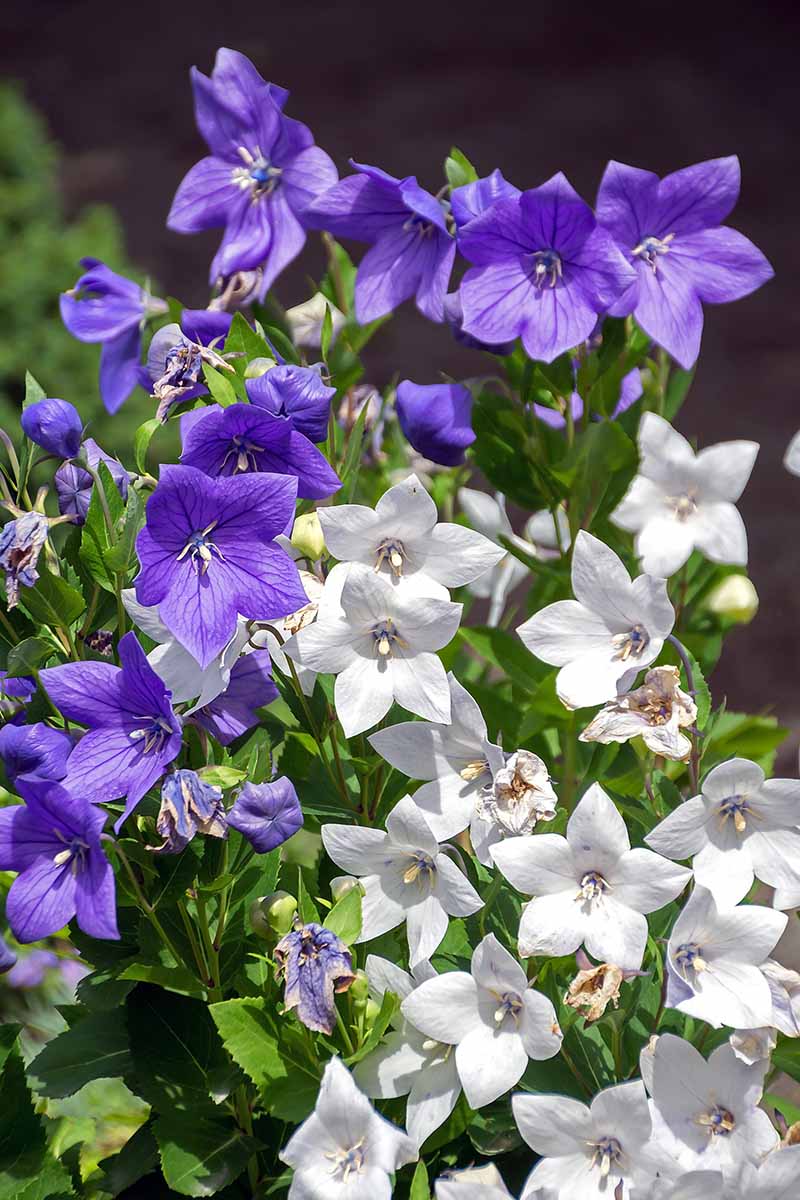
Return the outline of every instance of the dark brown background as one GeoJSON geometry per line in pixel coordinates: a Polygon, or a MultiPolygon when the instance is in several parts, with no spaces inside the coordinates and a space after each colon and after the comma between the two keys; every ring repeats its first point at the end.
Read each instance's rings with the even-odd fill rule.
{"type": "MultiPolygon", "coordinates": [[[[590,202],[606,160],[613,157],[664,173],[700,159],[735,152],[743,159],[743,192],[732,222],[761,245],[776,267],[777,279],[754,296],[726,308],[709,309],[700,368],[679,425],[705,443],[740,436],[761,441],[761,455],[741,507],[751,538],[751,574],[763,601],[756,622],[732,635],[714,681],[715,698],[727,692],[731,708],[773,709],[792,727],[800,715],[796,681],[800,632],[800,483],[780,467],[785,445],[800,424],[797,276],[800,263],[798,172],[798,9],[766,4],[585,4],[572,0],[513,5],[504,2],[429,4],[266,2],[77,3],[7,0],[0,43],[0,68],[21,81],[67,152],[63,184],[70,210],[90,201],[110,202],[122,214],[132,258],[188,302],[204,304],[206,269],[217,238],[173,236],[163,226],[172,195],[183,173],[204,151],[193,125],[188,69],[194,63],[208,72],[217,45],[230,45],[250,55],[264,76],[291,88],[290,114],[306,121],[343,171],[349,155],[399,174],[414,173],[434,191],[441,185],[441,159],[455,141],[484,173],[497,165],[520,187],[534,186],[560,168],[590,202]]],[[[457,376],[475,372],[478,360],[406,305],[378,340],[369,362],[378,384],[397,371],[425,383],[441,368],[457,376]]],[[[278,285],[284,304],[303,299],[305,273],[319,273],[321,258],[316,243],[278,285]]]]}

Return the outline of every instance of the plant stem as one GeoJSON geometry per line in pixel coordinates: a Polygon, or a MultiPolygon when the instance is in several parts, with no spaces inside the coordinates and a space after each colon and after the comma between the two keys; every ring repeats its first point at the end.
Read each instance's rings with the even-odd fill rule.
{"type": "Polygon", "coordinates": [[[209,1003],[221,1000],[223,996],[220,980],[220,973],[219,954],[211,937],[209,926],[205,901],[201,895],[197,894],[195,898],[195,904],[198,916],[205,954],[209,964],[208,995],[209,1003]]]}
{"type": "Polygon", "coordinates": [[[153,907],[146,898],[136,877],[129,860],[120,843],[111,839],[113,847],[121,860],[128,876],[140,907],[147,917],[156,932],[174,959],[177,966],[184,965],[182,957],[178,952],[157,916],[153,907]]]}
{"type": "Polygon", "coordinates": [[[183,900],[179,900],[177,906],[180,914],[191,946],[200,977],[205,981],[210,977],[209,967],[197,938],[194,927],[183,900]]]}
{"type": "Polygon", "coordinates": [[[19,643],[20,639],[4,612],[0,608],[0,622],[15,645],[19,643]]]}
{"type": "MultiPolygon", "coordinates": [[[[697,795],[699,788],[699,767],[700,759],[699,732],[693,728],[689,731],[692,747],[691,753],[688,765],[691,786],[693,790],[693,795],[697,795]]],[[[687,680],[687,691],[694,700],[696,694],[693,671],[689,654],[685,646],[673,634],[669,634],[666,639],[676,649],[685,671],[687,680]]]]}

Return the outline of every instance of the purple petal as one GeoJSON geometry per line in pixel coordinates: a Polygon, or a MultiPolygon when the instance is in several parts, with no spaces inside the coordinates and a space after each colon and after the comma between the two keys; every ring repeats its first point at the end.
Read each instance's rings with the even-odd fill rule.
{"type": "Polygon", "coordinates": [[[701,304],[690,282],[678,265],[672,264],[669,253],[660,257],[657,273],[644,263],[639,266],[639,296],[634,315],[639,325],[683,367],[688,370],[695,362],[699,353],[703,324],[703,314],[701,304]]]}
{"type": "Polygon", "coordinates": [[[517,260],[538,247],[531,247],[529,234],[523,223],[520,199],[508,199],[498,201],[459,232],[458,246],[461,253],[467,260],[478,266],[495,264],[500,261],[517,260]]]}
{"type": "Polygon", "coordinates": [[[139,369],[139,361],[141,348],[141,331],[138,324],[113,339],[106,341],[102,348],[99,375],[99,387],[105,408],[111,414],[116,413],[140,382],[139,369]]]}
{"type": "Polygon", "coordinates": [[[215,560],[205,575],[194,568],[193,564],[185,559],[181,570],[173,573],[168,590],[159,605],[159,617],[204,670],[223,649],[235,632],[237,616],[236,594],[240,583],[240,572],[229,562],[215,560]]]}
{"type": "Polygon", "coordinates": [[[565,279],[565,283],[554,288],[531,289],[527,297],[526,308],[528,319],[521,336],[527,353],[531,358],[551,362],[565,351],[577,346],[588,338],[596,324],[598,309],[592,298],[588,298],[579,281],[571,282],[565,279]]]}
{"type": "Polygon", "coordinates": [[[643,389],[641,373],[638,368],[634,368],[621,379],[620,398],[611,415],[612,419],[618,417],[632,406],[643,395],[643,389]]]}
{"type": "Polygon", "coordinates": [[[183,333],[191,340],[203,346],[207,346],[214,342],[224,341],[230,330],[232,319],[232,313],[207,309],[184,309],[181,314],[180,326],[183,333]]]}
{"type": "Polygon", "coordinates": [[[606,167],[598,193],[596,211],[598,223],[607,228],[623,251],[629,254],[648,233],[650,222],[654,215],[659,179],[656,174],[612,160],[606,167]]]}
{"type": "Polygon", "coordinates": [[[536,294],[530,278],[519,259],[508,259],[488,265],[474,268],[467,271],[461,283],[460,292],[463,310],[463,331],[489,344],[512,341],[521,334],[527,322],[529,299],[536,294]]]}
{"type": "Polygon", "coordinates": [[[252,404],[266,409],[279,416],[289,419],[294,428],[315,443],[326,440],[331,399],[335,394],[335,388],[324,385],[318,371],[312,368],[286,364],[277,366],[255,379],[249,380],[245,383],[247,394],[252,404]]]}
{"type": "Polygon", "coordinates": [[[78,452],[82,441],[83,423],[79,413],[71,403],[57,398],[47,398],[30,405],[22,411],[20,421],[24,434],[48,453],[63,458],[73,458],[78,452]]]}
{"type": "Polygon", "coordinates": [[[718,225],[730,214],[739,196],[741,178],[739,160],[735,155],[705,161],[677,171],[663,178],[659,184],[656,207],[651,219],[658,224],[645,232],[662,237],[669,233],[684,235],[718,225]]]}
{"type": "Polygon", "coordinates": [[[318,146],[312,145],[301,151],[284,169],[279,190],[284,192],[291,208],[301,217],[314,200],[336,184],[338,180],[337,170],[330,156],[318,146]]]}
{"type": "Polygon", "coordinates": [[[263,274],[260,292],[262,298],[267,294],[274,281],[302,250],[306,240],[305,228],[291,207],[286,189],[279,186],[269,199],[269,217],[271,224],[271,243],[269,253],[263,263],[263,274]]]}
{"type": "MultiPolygon", "coordinates": [[[[105,727],[85,734],[78,743],[69,761],[67,774],[62,783],[63,788],[77,796],[89,793],[93,802],[102,804],[128,796],[129,811],[164,772],[167,764],[157,752],[145,753],[142,739],[133,740],[128,730],[105,727]]],[[[178,744],[166,762],[175,757],[180,747],[180,739],[178,744]]]]}
{"type": "Polygon", "coordinates": [[[476,439],[471,425],[472,395],[468,388],[457,384],[418,385],[406,379],[398,386],[396,396],[396,411],[402,431],[415,450],[432,461],[445,466],[455,466],[464,463],[464,451],[476,439]]]}
{"type": "Polygon", "coordinates": [[[41,858],[29,866],[14,881],[6,899],[6,918],[17,940],[23,943],[38,941],[55,933],[67,925],[75,914],[76,881],[69,864],[59,866],[50,858],[41,858]]]}
{"type": "Polygon", "coordinates": [[[739,299],[754,291],[774,275],[771,265],[759,249],[741,233],[728,227],[702,230],[676,239],[671,245],[669,251],[675,264],[679,265],[701,300],[710,303],[724,303],[739,299]]]}
{"type": "Polygon", "coordinates": [[[67,759],[73,747],[73,739],[64,732],[41,723],[22,726],[7,723],[0,731],[0,757],[3,761],[9,782],[13,784],[17,777],[33,775],[40,779],[57,780],[65,776],[67,759]]]}
{"type": "Polygon", "coordinates": [[[355,288],[355,304],[357,320],[363,325],[388,314],[416,292],[428,264],[428,239],[413,226],[408,230],[399,224],[384,232],[363,258],[358,269],[355,288]]]}
{"type": "Polygon", "coordinates": [[[414,176],[409,176],[400,181],[399,192],[403,202],[410,212],[422,218],[426,222],[437,227],[444,233],[447,229],[444,211],[441,204],[431,193],[420,187],[414,176]]]}
{"type": "Polygon", "coordinates": [[[50,855],[51,860],[55,852],[54,845],[57,840],[52,831],[46,827],[39,818],[38,810],[24,805],[12,805],[0,809],[0,870],[23,871],[39,858],[50,855]]]}
{"type": "Polygon", "coordinates": [[[455,257],[456,244],[449,235],[437,234],[434,239],[429,237],[428,254],[416,292],[416,303],[420,312],[430,320],[440,322],[444,320],[444,303],[455,257]]]}
{"type": "Polygon", "coordinates": [[[337,237],[347,237],[363,241],[372,241],[388,230],[402,224],[408,215],[399,190],[399,181],[374,168],[360,167],[362,174],[350,176],[338,182],[308,207],[303,216],[309,227],[325,229],[337,237]]]}
{"type": "Polygon", "coordinates": [[[121,717],[121,671],[110,663],[91,662],[87,661],[43,669],[40,673],[41,680],[52,701],[62,714],[69,719],[90,727],[120,723],[121,717]]]}
{"type": "MultiPolygon", "coordinates": [[[[235,162],[239,162],[238,147],[243,144],[250,121],[249,104],[244,96],[237,96],[232,92],[226,93],[216,86],[214,82],[193,66],[190,72],[194,101],[195,121],[200,132],[214,156],[235,162]]],[[[263,86],[262,80],[256,86],[263,86]]]]}
{"type": "Polygon", "coordinates": [[[608,232],[602,228],[595,228],[582,244],[573,251],[569,257],[565,255],[563,268],[565,286],[572,286],[573,280],[579,280],[580,287],[598,315],[619,299],[636,280],[636,269],[625,259],[608,232]]]}
{"type": "Polygon", "coordinates": [[[194,233],[225,224],[245,198],[249,201],[249,196],[232,180],[233,164],[221,158],[205,157],[192,167],[181,182],[175,195],[167,220],[167,228],[182,233],[194,233]]]}
{"type": "Polygon", "coordinates": [[[117,924],[115,879],[112,867],[100,849],[89,851],[87,868],[77,874],[75,897],[77,922],[81,929],[91,937],[103,939],[119,939],[119,933],[117,924]]]}
{"type": "Polygon", "coordinates": [[[221,278],[225,278],[240,271],[257,269],[266,259],[271,247],[273,236],[270,214],[271,206],[270,197],[263,197],[254,203],[250,191],[238,190],[238,194],[228,213],[225,231],[220,245],[212,262],[209,277],[212,283],[221,278]]]}
{"type": "Polygon", "coordinates": [[[256,709],[267,705],[277,698],[279,692],[272,679],[270,654],[265,650],[243,655],[234,665],[228,686],[224,693],[195,713],[193,719],[210,733],[223,745],[228,745],[258,722],[256,709]]]}
{"type": "Polygon", "coordinates": [[[124,717],[130,713],[135,717],[160,713],[168,722],[174,732],[179,732],[180,727],[173,715],[170,699],[171,695],[163,681],[152,668],[135,634],[129,631],[119,642],[118,653],[122,669],[120,700],[124,717]]]}
{"type": "Polygon", "coordinates": [[[592,210],[571,186],[563,173],[559,172],[539,187],[522,193],[519,203],[529,247],[533,251],[551,249],[558,251],[562,258],[571,259],[581,248],[597,223],[592,210]]]}
{"type": "Polygon", "coordinates": [[[517,199],[521,194],[520,190],[506,180],[498,168],[488,176],[454,189],[450,197],[451,207],[454,220],[459,228],[484,212],[500,199],[517,199]]]}
{"type": "Polygon", "coordinates": [[[246,837],[259,853],[267,853],[283,843],[303,826],[303,815],[294,786],[289,779],[282,777],[272,782],[259,785],[245,783],[233,807],[228,814],[228,824],[246,837]]]}

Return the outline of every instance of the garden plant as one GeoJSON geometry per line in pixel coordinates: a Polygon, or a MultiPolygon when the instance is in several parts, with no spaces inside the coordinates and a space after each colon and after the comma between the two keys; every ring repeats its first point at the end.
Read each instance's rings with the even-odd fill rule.
{"type": "Polygon", "coordinates": [[[611,160],[592,208],[559,172],[526,191],[453,148],[431,188],[360,162],[338,169],[292,112],[288,94],[236,51],[220,49],[210,75],[192,70],[196,122],[208,151],[178,185],[167,225],[182,234],[220,228],[206,309],[188,309],[135,283],[87,247],[60,314],[75,340],[101,345],[99,386],[106,410],[139,427],[117,458],[96,442],[70,375],[28,373],[20,422],[2,431],[0,755],[0,867],[5,917],[0,969],[36,973],[45,959],[73,973],[42,1037],[32,1038],[21,1009],[0,1025],[0,1199],[196,1196],[360,1200],[784,1200],[800,1196],[800,780],[772,777],[784,731],[773,717],[731,711],[706,685],[730,631],[757,610],[738,505],[760,447],[741,439],[698,448],[674,429],[701,347],[703,307],[743,299],[772,277],[764,255],[727,221],[739,196],[739,160],[723,156],[663,176],[611,160]],[[420,379],[408,344],[390,387],[372,386],[362,352],[399,305],[408,301],[475,355],[470,379],[420,379]],[[310,238],[321,238],[327,271],[286,309],[273,286],[310,238]]]}

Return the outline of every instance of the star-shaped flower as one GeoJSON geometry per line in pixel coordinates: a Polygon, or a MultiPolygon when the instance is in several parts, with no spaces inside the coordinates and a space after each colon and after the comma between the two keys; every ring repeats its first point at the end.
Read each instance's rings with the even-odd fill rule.
{"type": "Polygon", "coordinates": [[[654,668],[647,672],[643,685],[605,705],[580,735],[580,741],[601,743],[624,742],[640,735],[645,745],[655,754],[678,761],[688,759],[693,744],[679,731],[693,724],[697,716],[697,708],[692,698],[680,689],[680,672],[678,668],[666,666],[654,668]]]}
{"type": "Polygon", "coordinates": [[[517,628],[524,645],[537,657],[560,668],[556,681],[556,691],[566,707],[579,708],[612,700],[630,687],[639,671],[656,660],[674,623],[674,611],[668,599],[666,581],[644,574],[632,581],[620,559],[609,547],[582,529],[576,537],[572,563],[572,586],[576,599],[551,603],[517,628]]]}
{"type": "Polygon", "coordinates": [[[458,249],[474,265],[465,275],[460,288],[464,332],[492,345],[521,337],[528,357],[549,362],[587,339],[597,323],[597,317],[617,301],[637,278],[607,231],[599,226],[591,210],[560,172],[539,187],[524,192],[517,198],[501,199],[461,229],[458,249]]]}
{"type": "Polygon", "coordinates": [[[501,873],[522,893],[536,897],[523,910],[519,932],[520,955],[572,955],[583,943],[591,956],[626,969],[640,969],[648,934],[646,915],[674,900],[691,878],[691,872],[644,848],[631,849],[627,829],[620,813],[598,784],[591,785],[568,820],[566,838],[553,834],[505,839],[492,848],[492,856],[501,873]]]}
{"type": "Polygon", "coordinates": [[[649,411],[642,416],[638,437],[640,459],[639,472],[611,518],[614,524],[635,534],[635,548],[645,572],[667,578],[684,564],[694,548],[701,551],[714,562],[745,565],[747,561],[747,537],[744,523],[735,506],[748,481],[759,449],[758,443],[742,440],[718,443],[696,454],[687,440],[656,414],[649,411]]]}
{"type": "Polygon", "coordinates": [[[740,167],[736,155],[695,164],[659,179],[654,173],[613,161],[608,164],[597,197],[597,218],[636,271],[636,278],[609,311],[618,317],[632,312],[640,326],[688,370],[698,357],[703,325],[702,303],[726,303],[746,296],[772,277],[774,271],[762,253],[742,233],[721,224],[737,202],[740,184],[740,167]]]}
{"type": "Polygon", "coordinates": [[[368,941],[406,922],[411,968],[431,957],[445,935],[449,916],[465,917],[481,908],[483,902],[463,873],[439,844],[421,812],[410,797],[404,796],[386,817],[386,831],[349,825],[326,824],[321,829],[323,843],[330,858],[345,871],[360,878],[365,892],[362,903],[362,929],[357,942],[368,941]]]}
{"type": "Polygon", "coordinates": [[[696,881],[711,892],[719,905],[732,906],[745,898],[756,878],[776,889],[774,907],[783,910],[800,905],[800,782],[789,779],[767,779],[758,765],[745,759],[735,758],[714,768],[704,779],[701,794],[682,803],[644,838],[650,848],[673,859],[691,858],[696,881]]]}
{"type": "Polygon", "coordinates": [[[436,506],[416,475],[411,476],[387,490],[373,509],[360,505],[338,505],[318,509],[327,547],[335,557],[346,563],[359,562],[371,567],[381,576],[395,585],[410,584],[420,593],[450,599],[447,589],[470,583],[490,570],[502,556],[502,551],[480,533],[453,523],[439,523],[436,506]]]}
{"type": "Polygon", "coordinates": [[[462,605],[396,588],[368,567],[355,562],[349,568],[341,593],[340,612],[334,604],[328,609],[320,608],[317,620],[297,633],[284,644],[284,653],[300,665],[321,673],[337,674],[334,695],[335,710],[346,736],[352,736],[378,724],[394,702],[432,721],[450,721],[450,693],[444,668],[435,651],[449,643],[457,631],[462,605]]]}
{"type": "Polygon", "coordinates": [[[376,1113],[365,1096],[356,1086],[350,1073],[338,1058],[332,1058],[326,1066],[314,1111],[297,1129],[279,1155],[280,1160],[295,1169],[287,1200],[376,1200],[391,1200],[392,1188],[390,1177],[398,1168],[418,1158],[418,1151],[412,1139],[376,1113]]]}
{"type": "Polygon", "coordinates": [[[530,1060],[546,1060],[559,1053],[562,1037],[550,999],[530,987],[524,969],[501,945],[493,934],[488,934],[478,945],[473,953],[470,972],[447,972],[425,981],[403,1000],[400,1011],[412,1025],[435,1040],[454,1046],[457,1071],[469,1105],[478,1108],[490,1103],[507,1092],[519,1081],[530,1060]]]}
{"type": "Polygon", "coordinates": [[[668,980],[666,999],[668,1006],[705,1021],[716,1028],[726,1025],[737,1028],[753,1028],[771,1024],[773,1005],[769,985],[760,968],[775,947],[787,924],[786,914],[758,905],[743,905],[723,910],[718,908],[710,891],[697,885],[674,924],[668,943],[666,961],[668,980]]]}

